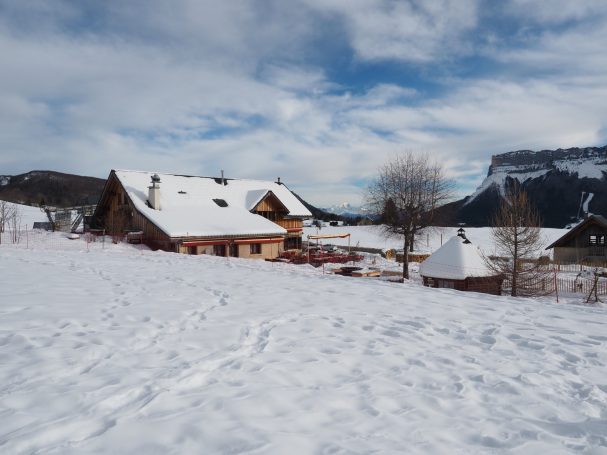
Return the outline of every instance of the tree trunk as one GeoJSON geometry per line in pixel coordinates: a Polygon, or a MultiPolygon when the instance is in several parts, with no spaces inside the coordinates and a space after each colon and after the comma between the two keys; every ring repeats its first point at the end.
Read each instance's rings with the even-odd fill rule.
{"type": "Polygon", "coordinates": [[[409,246],[409,251],[412,252],[414,251],[414,234],[411,235],[411,240],[409,246]]]}
{"type": "Polygon", "coordinates": [[[513,260],[512,275],[512,279],[511,296],[517,297],[517,291],[518,265],[518,231],[516,226],[514,232],[513,245],[514,249],[513,260]]]}
{"type": "Polygon", "coordinates": [[[405,279],[409,280],[409,265],[408,254],[409,240],[407,235],[405,235],[404,238],[403,259],[403,280],[405,279]]]}

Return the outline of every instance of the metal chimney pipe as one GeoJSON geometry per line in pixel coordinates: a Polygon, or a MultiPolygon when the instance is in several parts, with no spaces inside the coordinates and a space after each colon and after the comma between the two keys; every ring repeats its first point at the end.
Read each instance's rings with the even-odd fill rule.
{"type": "Polygon", "coordinates": [[[160,187],[159,189],[160,177],[155,173],[151,178],[152,185],[148,187],[149,192],[148,193],[148,201],[151,207],[156,210],[161,210],[160,199],[160,187]]]}

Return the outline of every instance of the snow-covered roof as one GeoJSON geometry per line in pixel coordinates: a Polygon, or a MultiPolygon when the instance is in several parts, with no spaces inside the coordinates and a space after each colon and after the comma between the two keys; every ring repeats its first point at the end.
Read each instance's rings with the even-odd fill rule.
{"type": "Polygon", "coordinates": [[[288,231],[261,216],[250,212],[270,190],[289,211],[288,216],[299,217],[308,217],[312,215],[285,185],[269,181],[226,179],[226,186],[218,179],[205,177],[164,174],[152,172],[117,170],[115,174],[127,192],[138,210],[171,237],[193,236],[284,235],[288,231]],[[155,210],[147,205],[148,188],[155,173],[160,177],[160,210],[155,210]],[[213,199],[224,200],[228,207],[220,207],[213,199]]]}
{"type": "Polygon", "coordinates": [[[464,239],[458,236],[454,236],[437,250],[428,258],[420,264],[420,275],[427,277],[460,280],[470,277],[492,276],[494,274],[487,266],[478,248],[471,243],[467,243],[464,239]]]}

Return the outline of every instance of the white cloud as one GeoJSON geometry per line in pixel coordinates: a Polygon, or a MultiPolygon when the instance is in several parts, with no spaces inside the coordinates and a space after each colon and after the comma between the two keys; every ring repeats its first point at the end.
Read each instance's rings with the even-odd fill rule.
{"type": "Polygon", "coordinates": [[[311,7],[325,14],[332,14],[342,21],[356,55],[362,60],[394,59],[409,62],[430,62],[436,60],[451,58],[453,53],[467,52],[470,42],[463,37],[475,27],[477,20],[477,0],[426,0],[422,2],[381,0],[301,0],[311,7]]]}
{"type": "Polygon", "coordinates": [[[261,9],[246,1],[220,3],[194,1],[116,4],[86,13],[95,17],[94,25],[73,3],[58,3],[49,15],[46,2],[32,3],[7,12],[0,25],[0,172],[15,173],[43,167],[105,177],[111,168],[142,169],[208,175],[224,169],[229,177],[270,178],[280,177],[303,196],[320,205],[361,200],[360,182],[373,177],[379,165],[397,151],[411,150],[430,153],[445,164],[449,175],[473,187],[484,175],[491,154],[517,149],[595,145],[604,137],[607,109],[604,105],[606,60],[601,45],[606,38],[603,24],[587,32],[574,26],[557,36],[549,30],[539,34],[522,49],[495,49],[490,58],[509,66],[499,76],[454,77],[432,80],[442,91],[428,95],[424,90],[391,81],[370,84],[363,89],[342,86],[331,80],[331,66],[320,66],[318,39],[342,33],[359,60],[423,61],[422,68],[476,48],[469,34],[475,29],[480,13],[476,2],[431,1],[422,3],[357,0],[301,0],[293,6],[268,0],[261,9]],[[334,27],[326,36],[326,23],[334,27]],[[39,28],[32,21],[43,19],[39,28]]]}
{"type": "Polygon", "coordinates": [[[510,0],[505,7],[506,11],[526,21],[537,21],[541,23],[552,25],[574,20],[594,19],[599,15],[604,16],[607,12],[607,5],[604,0],[585,0],[581,1],[561,0],[545,0],[541,1],[533,0],[510,0]]]}

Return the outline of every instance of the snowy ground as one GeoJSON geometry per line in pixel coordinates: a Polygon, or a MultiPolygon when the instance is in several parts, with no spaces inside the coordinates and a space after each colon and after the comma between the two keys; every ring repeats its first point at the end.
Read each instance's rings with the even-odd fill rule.
{"type": "MultiPolygon", "coordinates": [[[[320,229],[313,227],[304,227],[304,239],[309,235],[328,235],[346,233],[351,233],[350,244],[354,246],[383,249],[403,249],[402,240],[398,238],[386,238],[382,231],[380,226],[354,226],[332,227],[328,226],[320,229]]],[[[417,238],[415,249],[419,252],[431,252],[437,249],[450,238],[457,234],[458,227],[435,227],[429,229],[417,238]]],[[[465,229],[467,237],[484,251],[491,255],[495,252],[490,228],[474,228],[470,227],[465,229]]],[[[542,228],[543,246],[547,246],[566,233],[567,229],[542,228]]],[[[348,245],[348,238],[342,239],[325,239],[322,243],[338,245],[348,245]]],[[[545,252],[550,255],[550,250],[545,252]]]]}
{"type": "Polygon", "coordinates": [[[86,453],[208,453],[294,454],[365,453],[607,453],[607,309],[600,307],[554,304],[552,300],[523,300],[327,275],[312,267],[145,251],[123,245],[87,248],[85,242],[58,239],[52,248],[0,246],[0,452],[55,454],[86,453]]]}

